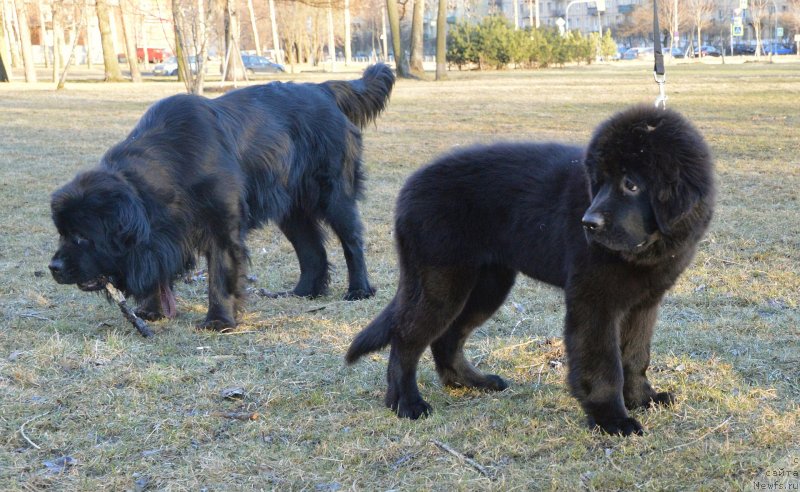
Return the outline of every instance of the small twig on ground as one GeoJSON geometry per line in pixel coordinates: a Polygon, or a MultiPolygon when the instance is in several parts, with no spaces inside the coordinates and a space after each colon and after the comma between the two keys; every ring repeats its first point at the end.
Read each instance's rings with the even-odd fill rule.
{"type": "Polygon", "coordinates": [[[21,425],[19,431],[22,437],[35,449],[39,450],[42,448],[35,443],[25,434],[24,430],[25,426],[36,420],[45,416],[52,412],[52,410],[36,416],[29,419],[21,425]]]}
{"type": "Polygon", "coordinates": [[[148,326],[146,322],[137,316],[134,312],[127,304],[124,295],[115,287],[110,282],[106,282],[105,288],[109,295],[117,304],[125,317],[139,332],[144,337],[149,337],[153,336],[153,333],[148,326]]]}
{"type": "Polygon", "coordinates": [[[39,319],[37,320],[52,322],[52,319],[42,316],[36,313],[23,313],[18,316],[24,318],[28,318],[39,319]]]}
{"type": "Polygon", "coordinates": [[[721,428],[731,420],[732,416],[726,419],[721,423],[698,438],[694,440],[663,450],[664,453],[685,447],[699,442],[703,440],[710,435],[721,428]]]}
{"type": "Polygon", "coordinates": [[[258,412],[213,412],[212,415],[218,417],[238,420],[245,421],[251,421],[258,420],[260,416],[258,412]]]}
{"type": "Polygon", "coordinates": [[[493,474],[483,466],[474,460],[462,454],[446,444],[434,439],[429,441],[441,449],[451,454],[479,472],[493,482],[495,478],[493,474]]]}
{"type": "Polygon", "coordinates": [[[495,354],[499,352],[503,352],[522,347],[535,343],[539,341],[534,339],[535,340],[530,340],[512,345],[507,346],[496,349],[491,353],[495,354]]]}

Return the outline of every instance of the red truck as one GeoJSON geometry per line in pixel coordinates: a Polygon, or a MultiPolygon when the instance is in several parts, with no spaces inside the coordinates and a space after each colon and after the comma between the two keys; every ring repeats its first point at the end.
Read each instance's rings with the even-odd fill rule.
{"type": "MultiPolygon", "coordinates": [[[[169,51],[163,48],[147,48],[148,59],[149,63],[160,63],[170,56],[169,51]]],[[[144,60],[144,48],[137,48],[137,59],[138,63],[142,63],[144,60]]],[[[127,62],[127,58],[125,54],[118,54],[118,58],[119,62],[123,63],[127,62]]]]}

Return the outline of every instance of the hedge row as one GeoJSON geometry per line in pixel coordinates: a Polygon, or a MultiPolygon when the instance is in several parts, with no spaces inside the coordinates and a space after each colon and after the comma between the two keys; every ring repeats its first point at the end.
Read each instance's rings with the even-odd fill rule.
{"type": "Polygon", "coordinates": [[[597,33],[591,33],[586,37],[578,31],[571,31],[561,35],[557,29],[549,28],[514,30],[507,18],[496,16],[488,16],[479,24],[460,22],[449,30],[447,56],[448,62],[457,65],[460,70],[463,66],[476,65],[479,69],[490,68],[503,69],[511,64],[528,68],[546,67],[553,65],[562,65],[569,62],[584,62],[588,64],[600,57],[610,59],[617,51],[617,47],[608,30],[602,37],[597,33]]]}

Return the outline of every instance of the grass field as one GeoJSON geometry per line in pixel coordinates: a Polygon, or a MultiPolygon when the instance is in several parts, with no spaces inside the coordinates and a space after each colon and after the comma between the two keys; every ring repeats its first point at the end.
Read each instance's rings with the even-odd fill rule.
{"type": "MultiPolygon", "coordinates": [[[[125,136],[152,101],[183,90],[177,83],[115,84],[73,83],[57,94],[48,86],[0,85],[0,319],[0,490],[358,490],[572,490],[733,490],[778,483],[787,488],[800,482],[800,100],[800,64],[691,65],[668,67],[668,105],[690,116],[706,136],[717,159],[719,194],[716,218],[695,259],[663,304],[654,340],[651,379],[658,389],[674,389],[679,400],[673,408],[634,412],[647,429],[645,437],[616,438],[587,430],[578,403],[567,394],[561,334],[563,307],[560,292],[521,278],[503,307],[468,343],[468,354],[484,369],[507,377],[511,388],[496,394],[442,389],[428,354],[420,365],[419,383],[435,414],[423,421],[401,421],[382,405],[387,352],[375,355],[350,368],[342,363],[349,341],[392,297],[397,278],[391,223],[395,195],[409,173],[443,151],[470,142],[533,139],[585,142],[596,124],[626,104],[653,101],[657,90],[647,65],[594,66],[532,72],[454,73],[446,83],[399,81],[387,112],[364,133],[368,191],[361,208],[366,227],[367,263],[379,294],[369,301],[341,302],[346,286],[346,270],[340,248],[332,242],[328,250],[334,267],[331,295],[317,300],[250,298],[238,329],[229,334],[196,331],[192,325],[205,314],[205,281],[177,285],[179,318],[152,324],[156,337],[143,340],[104,299],[52,281],[46,267],[58,241],[49,216],[49,194],[79,171],[93,166],[108,146],[125,136]],[[242,387],[242,399],[225,400],[223,390],[242,387]],[[459,456],[449,453],[435,443],[449,445],[459,456]]],[[[291,247],[273,226],[250,235],[254,288],[291,289],[299,271],[291,247]]],[[[323,75],[304,75],[302,80],[323,80],[323,75]]]]}

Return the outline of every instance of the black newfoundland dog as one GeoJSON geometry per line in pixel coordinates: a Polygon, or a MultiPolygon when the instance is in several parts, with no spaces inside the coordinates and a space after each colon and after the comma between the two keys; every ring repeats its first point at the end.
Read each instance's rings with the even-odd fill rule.
{"type": "Polygon", "coordinates": [[[391,344],[385,403],[400,416],[415,419],[432,411],[421,397],[416,382],[416,368],[421,354],[430,345],[442,384],[502,391],[508,384],[498,376],[480,373],[465,357],[463,349],[467,337],[502,305],[519,272],[565,290],[566,303],[565,340],[569,366],[569,386],[588,416],[589,424],[612,434],[642,433],[642,427],[625,409],[673,402],[672,393],[654,391],[647,377],[653,328],[661,299],[690,262],[712,216],[715,192],[712,157],[700,133],[677,112],[636,106],[614,116],[598,127],[587,149],[559,144],[512,143],[470,148],[442,158],[416,172],[405,184],[398,199],[395,225],[400,272],[397,294],[380,315],[355,338],[345,358],[351,364],[364,354],[391,344]]]}
{"type": "Polygon", "coordinates": [[[319,84],[272,83],[235,90],[214,100],[192,95],[177,95],[162,100],[151,106],[127,138],[107,151],[97,168],[82,173],[52,195],[52,217],[60,235],[60,244],[49,266],[57,283],[76,284],[83,290],[100,290],[107,280],[139,302],[138,315],[150,320],[176,315],[172,285],[174,278],[194,266],[196,252],[206,256],[208,267],[209,308],[201,327],[217,329],[235,326],[235,316],[241,302],[248,258],[245,242],[247,231],[270,221],[277,223],[294,247],[300,264],[300,279],[291,294],[314,297],[325,293],[328,282],[328,265],[320,221],[328,223],[342,243],[349,273],[349,288],[345,298],[351,300],[371,297],[374,293],[367,276],[362,247],[362,227],[356,205],[363,188],[361,129],[385,108],[396,78],[386,65],[370,66],[359,80],[331,81],[319,84]]]}

